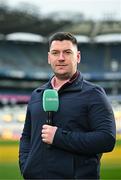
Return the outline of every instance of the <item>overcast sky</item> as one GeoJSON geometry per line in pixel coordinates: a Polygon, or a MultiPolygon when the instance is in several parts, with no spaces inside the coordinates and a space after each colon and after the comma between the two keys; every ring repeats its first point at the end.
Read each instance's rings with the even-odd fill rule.
{"type": "Polygon", "coordinates": [[[3,0],[5,1],[9,4],[13,6],[19,5],[19,3],[25,2],[30,3],[37,6],[39,8],[40,8],[41,13],[45,14],[53,12],[60,12],[65,11],[74,12],[78,12],[82,13],[87,17],[89,17],[95,19],[99,19],[103,17],[104,17],[104,15],[112,16],[117,19],[121,19],[121,0],[3,0]]]}

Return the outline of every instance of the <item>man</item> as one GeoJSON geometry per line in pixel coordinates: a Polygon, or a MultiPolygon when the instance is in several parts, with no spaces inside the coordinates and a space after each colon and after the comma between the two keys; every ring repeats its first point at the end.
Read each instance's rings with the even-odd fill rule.
{"type": "Polygon", "coordinates": [[[100,160],[102,153],[112,151],[115,144],[115,122],[113,112],[106,95],[103,89],[100,87],[84,80],[82,74],[77,70],[77,66],[80,61],[80,50],[78,52],[77,41],[72,34],[65,32],[57,32],[51,37],[49,42],[48,63],[51,65],[54,75],[49,81],[49,82],[33,91],[30,102],[29,100],[25,123],[20,143],[19,157],[21,173],[25,179],[99,179],[100,175],[100,160]],[[53,125],[46,125],[47,114],[43,111],[42,100],[44,89],[57,89],[59,96],[59,107],[58,111],[53,113],[53,125]]]}

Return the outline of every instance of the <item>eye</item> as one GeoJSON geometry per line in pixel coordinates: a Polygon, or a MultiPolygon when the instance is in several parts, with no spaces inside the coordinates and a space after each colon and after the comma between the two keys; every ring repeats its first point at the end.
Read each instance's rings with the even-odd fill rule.
{"type": "Polygon", "coordinates": [[[65,53],[69,55],[70,54],[72,54],[72,52],[70,51],[65,51],[65,53]]]}
{"type": "Polygon", "coordinates": [[[58,55],[60,53],[57,51],[52,51],[51,54],[54,55],[58,55]]]}

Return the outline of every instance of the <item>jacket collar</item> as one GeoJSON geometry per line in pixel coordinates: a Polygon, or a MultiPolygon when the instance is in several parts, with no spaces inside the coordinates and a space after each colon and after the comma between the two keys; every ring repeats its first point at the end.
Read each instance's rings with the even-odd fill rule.
{"type": "Polygon", "coordinates": [[[82,90],[83,82],[83,77],[81,73],[79,72],[78,71],[78,76],[74,79],[73,80],[66,83],[60,90],[60,91],[64,91],[65,93],[65,91],[67,92],[70,91],[68,92],[73,91],[81,91],[82,90]]]}
{"type": "MultiPolygon", "coordinates": [[[[63,92],[67,91],[65,92],[70,91],[78,91],[82,90],[83,82],[83,77],[81,73],[82,72],[78,72],[78,74],[76,78],[71,81],[70,81],[65,84],[60,88],[59,92],[62,92],[65,91],[63,92]]],[[[36,89],[36,92],[40,92],[46,89],[52,89],[51,81],[52,77],[47,83],[36,89]]]]}

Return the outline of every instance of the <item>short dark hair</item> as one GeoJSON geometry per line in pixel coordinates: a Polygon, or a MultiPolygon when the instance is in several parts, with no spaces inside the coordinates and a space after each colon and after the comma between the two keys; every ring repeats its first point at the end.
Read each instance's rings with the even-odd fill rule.
{"type": "Polygon", "coordinates": [[[54,40],[64,41],[62,40],[67,40],[71,41],[74,45],[78,46],[77,40],[74,35],[73,35],[69,32],[56,32],[56,33],[52,35],[49,39],[49,46],[50,48],[51,44],[54,40]]]}

